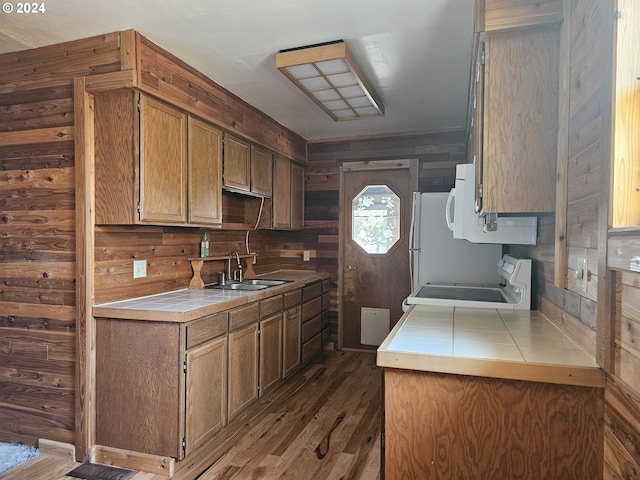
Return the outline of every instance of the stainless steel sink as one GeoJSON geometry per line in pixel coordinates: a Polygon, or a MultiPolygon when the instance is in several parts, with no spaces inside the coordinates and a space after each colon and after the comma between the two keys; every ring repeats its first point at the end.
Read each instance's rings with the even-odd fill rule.
{"type": "Polygon", "coordinates": [[[281,285],[285,283],[287,283],[287,281],[283,280],[279,280],[259,279],[253,279],[249,280],[245,280],[241,283],[244,283],[252,285],[259,285],[274,286],[281,285]]]}
{"type": "Polygon", "coordinates": [[[273,286],[281,285],[289,281],[283,280],[255,279],[241,281],[240,283],[235,281],[226,283],[224,285],[214,284],[206,285],[205,288],[237,290],[243,290],[250,291],[261,290],[273,286]]]}
{"type": "Polygon", "coordinates": [[[270,287],[267,285],[252,284],[241,282],[233,282],[231,283],[226,283],[222,285],[217,284],[204,286],[207,288],[220,289],[229,290],[244,290],[251,291],[260,290],[270,287]]]}

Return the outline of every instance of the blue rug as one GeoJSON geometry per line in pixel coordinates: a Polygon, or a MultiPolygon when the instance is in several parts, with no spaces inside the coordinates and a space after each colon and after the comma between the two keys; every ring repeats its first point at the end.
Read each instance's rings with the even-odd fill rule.
{"type": "Polygon", "coordinates": [[[38,455],[38,449],[34,447],[20,444],[10,443],[4,443],[0,442],[0,474],[38,455]]]}

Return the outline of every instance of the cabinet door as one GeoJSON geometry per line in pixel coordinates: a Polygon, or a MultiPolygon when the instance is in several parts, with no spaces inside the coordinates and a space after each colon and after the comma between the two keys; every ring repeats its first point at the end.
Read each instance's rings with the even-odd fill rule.
{"type": "Polygon", "coordinates": [[[251,148],[251,192],[269,197],[272,197],[272,173],[273,155],[267,151],[252,145],[251,148]]]}
{"type": "Polygon", "coordinates": [[[290,161],[284,158],[276,156],[274,163],[274,173],[273,177],[274,189],[272,205],[273,205],[273,227],[277,229],[291,229],[291,165],[290,161]]]}
{"type": "Polygon", "coordinates": [[[245,407],[257,399],[258,393],[258,324],[255,323],[229,334],[229,356],[228,379],[228,416],[229,422],[245,407]]]}
{"type": "Polygon", "coordinates": [[[222,187],[222,135],[221,131],[199,120],[189,117],[188,140],[189,195],[189,222],[194,224],[219,225],[222,220],[221,191],[222,187]]]}
{"type": "Polygon", "coordinates": [[[186,146],[187,126],[187,115],[165,104],[147,96],[140,95],[140,222],[177,223],[187,223],[187,150],[186,146]]]}
{"type": "Polygon", "coordinates": [[[226,389],[227,337],[225,335],[187,352],[186,357],[186,384],[185,455],[197,449],[212,434],[226,424],[226,406],[227,398],[226,389]]]}
{"type": "Polygon", "coordinates": [[[280,312],[259,322],[260,323],[260,396],[262,396],[282,378],[282,313],[280,312]]]}
{"type": "Polygon", "coordinates": [[[304,228],[304,198],[305,176],[304,168],[291,162],[291,229],[295,229],[299,230],[304,228]]]}
{"type": "Polygon", "coordinates": [[[483,210],[489,213],[543,212],[555,211],[555,196],[558,96],[559,34],[557,28],[547,27],[521,29],[486,33],[485,38],[485,73],[483,161],[483,210]]]}
{"type": "Polygon", "coordinates": [[[283,376],[286,378],[290,373],[294,371],[301,361],[301,336],[300,332],[301,328],[301,313],[300,306],[298,305],[283,312],[283,376]]]}
{"type": "Polygon", "coordinates": [[[224,159],[223,164],[224,178],[224,186],[234,189],[248,192],[250,191],[251,171],[250,163],[251,159],[250,154],[250,145],[244,141],[231,135],[226,134],[224,142],[224,159]]]}

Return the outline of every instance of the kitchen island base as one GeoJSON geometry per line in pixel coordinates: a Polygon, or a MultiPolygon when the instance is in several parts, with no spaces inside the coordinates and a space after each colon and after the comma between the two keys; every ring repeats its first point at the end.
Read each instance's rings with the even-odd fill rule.
{"type": "Polygon", "coordinates": [[[464,479],[539,480],[602,479],[603,445],[603,388],[587,387],[385,368],[385,479],[464,479]]]}

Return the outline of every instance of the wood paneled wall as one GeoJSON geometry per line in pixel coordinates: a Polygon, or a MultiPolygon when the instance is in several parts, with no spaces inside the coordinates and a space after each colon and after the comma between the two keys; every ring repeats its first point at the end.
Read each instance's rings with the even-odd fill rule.
{"type": "MultiPolygon", "coordinates": [[[[205,230],[174,227],[155,227],[151,226],[119,227],[104,226],[97,227],[95,254],[95,300],[96,304],[140,296],[150,295],[187,287],[192,275],[192,270],[188,258],[198,256],[200,240],[205,230]],[[133,260],[147,260],[147,277],[133,279],[133,260]]],[[[249,234],[250,251],[259,254],[254,270],[258,274],[281,270],[281,261],[280,257],[282,246],[279,232],[272,232],[258,230],[249,234]]],[[[245,254],[245,231],[208,230],[211,256],[224,256],[233,250],[245,254]]],[[[206,283],[218,282],[218,272],[227,270],[227,263],[223,261],[205,262],[201,276],[206,283]]]]}
{"type": "MultiPolygon", "coordinates": [[[[609,374],[605,397],[604,462],[603,479],[638,478],[640,469],[640,383],[637,378],[640,367],[640,351],[636,346],[636,333],[640,325],[640,274],[627,271],[615,271],[615,319],[606,311],[609,301],[598,284],[605,276],[600,270],[606,264],[609,199],[608,194],[611,136],[611,54],[613,47],[614,5],[619,9],[619,17],[634,23],[624,2],[593,0],[579,0],[570,3],[570,18],[565,17],[565,28],[569,28],[569,47],[564,58],[568,63],[569,79],[567,97],[563,100],[568,102],[568,151],[566,161],[567,183],[566,239],[567,253],[567,289],[554,286],[554,215],[540,218],[540,243],[534,248],[510,247],[511,252],[533,258],[537,307],[596,359],[599,351],[597,329],[614,329],[615,361],[609,374]],[[587,292],[577,289],[574,274],[577,256],[588,258],[587,292]]],[[[637,249],[631,236],[622,235],[617,239],[629,250],[637,249]]]]}
{"type": "Polygon", "coordinates": [[[333,284],[331,295],[331,341],[337,341],[338,279],[340,196],[339,190],[340,180],[340,169],[343,163],[353,161],[368,161],[419,158],[419,191],[449,191],[455,184],[455,165],[466,162],[466,133],[461,130],[453,132],[340,140],[312,143],[308,144],[308,160],[306,173],[305,214],[305,234],[297,236],[298,244],[315,253],[314,263],[317,271],[330,273],[333,284]]]}
{"type": "MultiPolygon", "coordinates": [[[[77,412],[76,400],[76,323],[77,319],[76,270],[76,180],[74,114],[74,79],[129,70],[135,73],[140,88],[283,155],[304,162],[306,155],[306,141],[282,126],[132,30],[128,30],[42,48],[0,55],[0,220],[0,399],[0,441],[19,442],[35,445],[40,437],[75,444],[77,422],[91,416],[91,412],[77,412]]],[[[202,230],[161,228],[111,229],[105,227],[98,230],[96,237],[95,296],[99,301],[116,300],[135,292],[154,293],[187,285],[191,274],[186,258],[196,255],[202,230]],[[148,277],[134,283],[132,277],[132,258],[149,258],[148,277]]],[[[251,232],[249,247],[260,255],[256,273],[263,273],[279,268],[285,232],[251,232]]],[[[244,251],[245,232],[212,232],[212,252],[244,251]]],[[[285,247],[285,265],[295,265],[285,247]]],[[[228,214],[233,219],[233,201],[228,214]]],[[[90,298],[85,304],[91,309],[90,298]]]]}
{"type": "Polygon", "coordinates": [[[74,444],[75,400],[75,366],[76,276],[73,81],[75,77],[120,70],[120,39],[118,33],[40,49],[29,52],[0,55],[0,168],[3,180],[0,184],[0,275],[2,282],[0,303],[0,440],[34,444],[40,437],[74,444]]]}

